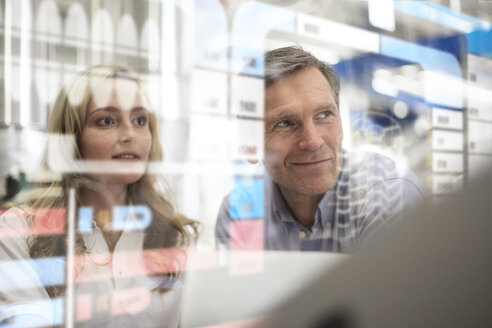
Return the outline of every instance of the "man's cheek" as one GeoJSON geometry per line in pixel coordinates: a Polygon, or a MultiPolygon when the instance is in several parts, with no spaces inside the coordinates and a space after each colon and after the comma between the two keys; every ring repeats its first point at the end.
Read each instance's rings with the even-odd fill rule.
{"type": "Polygon", "coordinates": [[[272,167],[279,166],[284,162],[284,158],[282,154],[270,150],[265,152],[265,164],[272,167]]]}

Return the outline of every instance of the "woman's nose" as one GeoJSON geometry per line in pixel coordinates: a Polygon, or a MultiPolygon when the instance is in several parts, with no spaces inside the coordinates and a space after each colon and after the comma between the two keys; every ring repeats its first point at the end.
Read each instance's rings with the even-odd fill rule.
{"type": "Polygon", "coordinates": [[[128,143],[133,141],[135,139],[136,133],[134,126],[129,122],[123,122],[120,127],[120,142],[124,143],[128,143]]]}

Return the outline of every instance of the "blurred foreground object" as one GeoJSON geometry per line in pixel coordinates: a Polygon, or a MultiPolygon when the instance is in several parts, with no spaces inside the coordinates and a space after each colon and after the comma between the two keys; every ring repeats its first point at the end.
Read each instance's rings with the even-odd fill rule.
{"type": "Polygon", "coordinates": [[[376,327],[482,327],[490,325],[490,298],[492,294],[492,173],[484,172],[478,179],[471,180],[469,186],[449,200],[415,212],[410,219],[405,220],[383,239],[379,240],[370,248],[360,253],[338,269],[313,281],[279,308],[277,314],[272,317],[267,327],[332,327],[343,328],[376,327]]]}

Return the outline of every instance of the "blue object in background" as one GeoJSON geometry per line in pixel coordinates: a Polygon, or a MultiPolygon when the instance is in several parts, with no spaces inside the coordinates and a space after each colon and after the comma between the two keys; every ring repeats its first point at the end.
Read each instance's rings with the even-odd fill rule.
{"type": "Polygon", "coordinates": [[[113,207],[112,217],[114,230],[142,230],[148,227],[151,222],[152,216],[151,212],[147,206],[141,205],[134,206],[117,206],[113,207]]]}
{"type": "Polygon", "coordinates": [[[80,207],[78,211],[78,232],[81,233],[89,233],[92,231],[93,215],[93,209],[90,207],[80,207]]]}
{"type": "Polygon", "coordinates": [[[229,197],[230,205],[230,217],[234,220],[239,220],[260,218],[264,217],[264,178],[236,178],[234,182],[234,188],[229,197]]]}
{"type": "Polygon", "coordinates": [[[27,259],[12,261],[6,261],[0,262],[0,285],[3,290],[10,290],[34,288],[39,287],[39,283],[25,278],[28,273],[34,270],[36,273],[42,286],[46,286],[61,285],[65,283],[65,257],[54,257],[50,258],[27,259]]]}
{"type": "Polygon", "coordinates": [[[65,303],[63,298],[57,298],[51,300],[54,312],[53,319],[53,326],[60,325],[64,322],[64,314],[65,306],[64,308],[65,303]]]}
{"type": "Polygon", "coordinates": [[[488,57],[492,58],[492,29],[485,30],[487,31],[482,30],[478,30],[467,34],[468,46],[468,51],[471,53],[488,57]]]}
{"type": "Polygon", "coordinates": [[[417,17],[421,18],[457,31],[465,34],[468,42],[468,52],[471,53],[492,58],[492,24],[472,16],[454,11],[444,6],[426,1],[395,1],[394,6],[395,10],[417,17]]]}
{"type": "Polygon", "coordinates": [[[424,84],[425,92],[425,101],[430,104],[441,105],[453,108],[462,108],[464,99],[463,87],[460,82],[463,76],[461,68],[457,59],[453,54],[436,49],[383,35],[381,38],[381,54],[403,60],[420,64],[426,72],[430,72],[439,75],[441,79],[424,84]],[[438,82],[448,82],[447,84],[437,83],[438,82]]]}
{"type": "Polygon", "coordinates": [[[65,257],[53,257],[51,258],[40,258],[31,260],[36,271],[43,286],[49,286],[60,285],[65,283],[65,257]]]}

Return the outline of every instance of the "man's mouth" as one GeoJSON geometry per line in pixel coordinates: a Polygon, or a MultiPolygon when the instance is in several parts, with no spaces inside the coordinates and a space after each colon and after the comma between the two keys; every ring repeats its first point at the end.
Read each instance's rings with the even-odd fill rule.
{"type": "Polygon", "coordinates": [[[324,164],[324,163],[329,161],[331,159],[321,159],[323,160],[313,161],[309,161],[295,162],[291,163],[294,165],[301,166],[313,166],[320,165],[324,164]]]}

